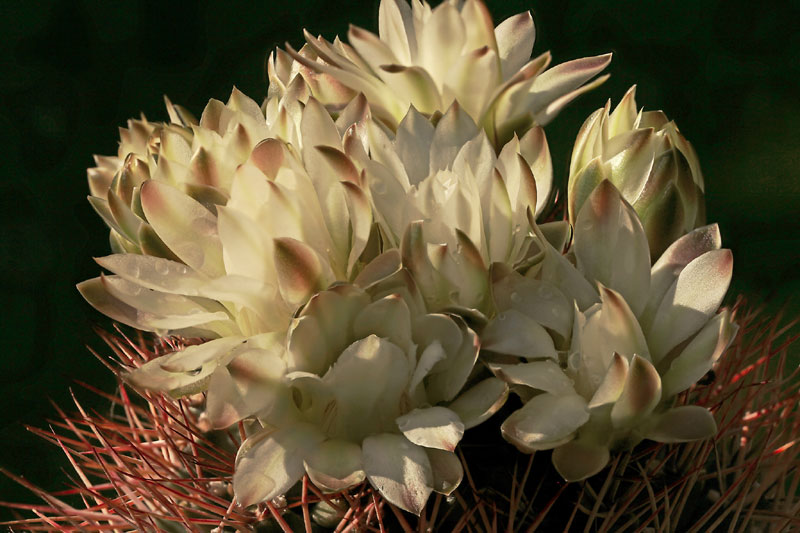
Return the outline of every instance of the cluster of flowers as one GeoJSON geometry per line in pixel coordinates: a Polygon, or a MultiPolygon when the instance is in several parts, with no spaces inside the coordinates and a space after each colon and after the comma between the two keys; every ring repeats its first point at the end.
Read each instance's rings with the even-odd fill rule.
{"type": "Polygon", "coordinates": [[[261,106],[235,89],[227,103],[211,100],[199,119],[167,101],[170,123],[128,122],[116,157],[100,157],[89,172],[90,202],[109,226],[113,254],[96,260],[109,273],[78,285],[87,301],[114,320],[145,331],[207,340],[154,359],[125,376],[133,386],[181,396],[205,392],[204,419],[215,429],[246,421],[251,432],[238,451],[233,486],[238,504],[248,506],[281,496],[305,475],[323,491],[338,492],[367,480],[390,503],[419,515],[432,491],[449,494],[462,482],[462,464],[454,452],[465,431],[481,424],[495,424],[506,440],[524,452],[551,449],[554,466],[566,480],[582,480],[604,469],[614,450],[628,449],[644,439],[678,443],[715,435],[715,420],[705,407],[675,404],[676,396],[705,376],[737,331],[729,311],[718,311],[730,281],[732,262],[715,225],[704,226],[703,180],[694,150],[663,113],[638,111],[632,88],[612,112],[608,104],[590,116],[579,133],[572,153],[568,187],[568,220],[536,222],[552,205],[552,165],[543,127],[572,99],[603,82],[610,55],[575,60],[550,68],[547,52],[531,60],[535,30],[529,12],[512,17],[496,26],[480,0],[446,1],[434,8],[418,0],[382,0],[379,12],[379,35],[351,26],[347,43],[307,35],[305,47],[276,52],[269,58],[269,96],[261,106]],[[502,422],[492,418],[512,391],[523,404],[502,422]]]}

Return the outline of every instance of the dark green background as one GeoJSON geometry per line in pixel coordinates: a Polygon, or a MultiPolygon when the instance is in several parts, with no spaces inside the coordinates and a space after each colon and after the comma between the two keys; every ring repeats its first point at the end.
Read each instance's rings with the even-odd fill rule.
{"type": "MultiPolygon", "coordinates": [[[[0,465],[52,489],[63,487],[63,460],[57,450],[24,431],[23,424],[41,426],[55,413],[48,400],[67,406],[70,386],[76,378],[111,389],[111,377],[83,346],[100,346],[90,328],[106,322],[81,300],[73,285],[99,273],[90,257],[107,254],[107,232],[86,201],[85,167],[92,165],[91,153],[114,154],[117,146],[117,127],[142,111],[151,119],[164,120],[162,94],[199,114],[210,97],[226,99],[233,84],[260,102],[266,93],[264,61],[266,52],[287,40],[299,47],[302,27],[329,37],[345,34],[348,21],[375,31],[378,1],[218,2],[188,7],[182,3],[62,1],[2,2],[0,9],[0,177],[0,281],[2,316],[0,323],[0,465]]],[[[706,180],[709,220],[720,222],[725,244],[735,251],[735,290],[762,297],[773,295],[772,309],[799,289],[800,133],[798,1],[767,6],[746,1],[545,1],[533,2],[489,1],[496,22],[532,7],[537,27],[536,54],[552,49],[554,62],[614,51],[610,81],[574,104],[547,128],[557,176],[563,180],[575,133],[585,117],[611,97],[615,103],[632,83],[638,83],[638,104],[667,111],[698,151],[706,180]]],[[[0,500],[34,499],[0,478],[0,500]]],[[[79,397],[92,406],[92,395],[78,390],[79,397]]]]}

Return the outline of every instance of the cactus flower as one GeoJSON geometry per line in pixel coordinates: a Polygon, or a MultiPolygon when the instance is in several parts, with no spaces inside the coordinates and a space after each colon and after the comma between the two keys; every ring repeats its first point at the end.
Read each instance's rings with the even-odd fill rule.
{"type": "Polygon", "coordinates": [[[568,191],[568,205],[570,221],[574,222],[584,203],[596,185],[605,179],[610,180],[635,210],[645,230],[653,260],[658,257],[673,242],[682,235],[705,223],[704,183],[697,156],[693,148],[680,132],[674,122],[668,120],[662,111],[637,111],[634,85],[610,114],[610,102],[590,116],[583,125],[576,140],[571,158],[568,191]]]}
{"type": "MultiPolygon", "coordinates": [[[[367,479],[390,503],[419,515],[432,491],[448,494],[461,482],[462,466],[453,452],[466,427],[479,423],[495,410],[506,389],[499,380],[479,383],[477,392],[461,393],[478,356],[478,337],[459,317],[443,314],[427,314],[421,297],[407,272],[401,268],[389,276],[373,282],[366,275],[357,281],[367,286],[339,285],[315,295],[293,321],[288,334],[285,357],[287,373],[279,388],[284,399],[261,417],[267,428],[249,437],[239,449],[233,483],[238,503],[246,506],[280,496],[306,474],[322,490],[336,493],[367,479]]],[[[397,252],[388,252],[399,267],[397,252]]]]}
{"type": "Polygon", "coordinates": [[[576,267],[540,237],[546,257],[525,276],[511,271],[496,274],[493,291],[498,313],[482,334],[483,350],[520,358],[525,362],[510,365],[507,358],[490,364],[497,375],[511,384],[526,402],[502,424],[503,436],[522,450],[554,449],[553,464],[567,480],[583,479],[596,473],[608,463],[610,450],[631,447],[644,438],[665,442],[678,442],[711,437],[717,428],[709,411],[694,405],[673,407],[675,396],[698,381],[709,370],[735,336],[736,328],[727,309],[717,313],[730,281],[732,262],[730,251],[721,248],[717,226],[700,227],[675,241],[651,268],[647,240],[636,213],[607,179],[595,188],[578,214],[570,255],[576,259],[576,267]]]}
{"type": "Polygon", "coordinates": [[[511,17],[495,27],[486,6],[479,0],[456,1],[448,0],[433,8],[426,1],[382,0],[379,9],[379,35],[352,25],[348,32],[349,45],[336,38],[333,43],[306,32],[307,45],[297,52],[287,45],[288,53],[278,50],[269,60],[270,85],[279,93],[297,73],[305,78],[315,97],[335,108],[341,108],[356,94],[363,92],[377,117],[392,129],[397,127],[411,105],[426,116],[441,115],[457,100],[473,121],[485,129],[491,143],[498,149],[516,133],[521,137],[533,124],[546,125],[570,101],[605,81],[607,75],[592,79],[609,64],[610,54],[575,60],[547,69],[551,59],[549,51],[530,60],[536,34],[532,17],[529,11],[511,17]]]}

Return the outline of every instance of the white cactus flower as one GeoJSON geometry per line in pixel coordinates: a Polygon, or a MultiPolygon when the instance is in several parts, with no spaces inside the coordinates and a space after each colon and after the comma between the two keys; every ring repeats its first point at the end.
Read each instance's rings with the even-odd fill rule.
{"type": "Polygon", "coordinates": [[[515,267],[526,261],[532,235],[531,226],[533,217],[544,209],[551,192],[552,170],[549,150],[543,130],[538,126],[531,128],[520,140],[515,136],[496,154],[485,133],[476,126],[468,114],[456,102],[435,126],[412,106],[393,136],[373,120],[367,130],[370,159],[364,160],[365,180],[386,247],[401,247],[405,266],[411,270],[430,308],[436,310],[454,306],[488,312],[488,266],[497,261],[515,267]]]}
{"type": "Polygon", "coordinates": [[[546,70],[551,59],[549,51],[531,60],[535,33],[531,12],[521,13],[504,21],[495,28],[486,6],[479,0],[447,0],[433,8],[425,1],[382,0],[379,9],[379,36],[352,25],[348,32],[348,45],[336,38],[333,43],[306,32],[307,45],[298,53],[287,45],[288,54],[278,51],[270,59],[270,85],[278,95],[297,73],[305,78],[315,97],[335,108],[343,107],[355,94],[364,93],[377,117],[392,129],[396,129],[411,105],[427,116],[444,113],[457,100],[471,119],[485,129],[491,143],[498,148],[517,134],[521,136],[534,124],[545,125],[571,100],[605,81],[607,75],[589,81],[609,64],[610,54],[570,61],[546,70]]]}
{"type": "Polygon", "coordinates": [[[673,242],[682,235],[705,223],[704,182],[696,152],[680,132],[674,122],[668,120],[663,112],[637,110],[634,85],[629,90],[614,110],[610,113],[610,101],[586,120],[578,135],[572,152],[568,190],[568,206],[570,221],[574,222],[582,206],[596,185],[604,179],[609,179],[633,207],[641,221],[648,239],[652,258],[657,258],[673,242]]]}
{"type": "Polygon", "coordinates": [[[609,450],[633,446],[645,437],[666,443],[708,438],[717,432],[713,417],[703,406],[672,407],[676,395],[693,385],[710,369],[734,337],[737,329],[728,310],[716,314],[728,287],[732,271],[731,251],[722,249],[717,226],[697,228],[671,245],[651,268],[645,233],[635,212],[609,181],[603,181],[588,198],[577,218],[570,255],[576,259],[576,268],[540,235],[540,244],[544,251],[539,263],[524,276],[512,271],[496,272],[493,293],[499,312],[482,333],[482,346],[485,351],[521,358],[527,362],[516,364],[491,364],[495,373],[517,388],[527,403],[502,424],[503,436],[522,450],[555,449],[552,461],[566,480],[584,479],[601,470],[609,460],[609,450]]]}
{"type": "Polygon", "coordinates": [[[306,473],[320,489],[336,493],[367,479],[390,503],[419,515],[432,491],[448,494],[461,482],[462,468],[453,452],[465,429],[486,419],[501,404],[507,388],[494,377],[461,394],[478,356],[478,337],[459,317],[443,314],[428,314],[412,280],[405,269],[399,269],[399,255],[393,250],[379,260],[397,267],[393,274],[372,283],[369,270],[357,280],[358,285],[339,285],[315,295],[291,323],[286,346],[286,375],[282,383],[265,385],[283,396],[273,409],[260,417],[267,428],[247,438],[238,452],[233,484],[238,503],[245,506],[277,497],[284,493],[306,473]]]}
{"type": "MultiPolygon", "coordinates": [[[[284,335],[294,313],[314,294],[337,281],[352,281],[370,258],[365,252],[373,224],[369,201],[358,186],[358,175],[339,165],[343,140],[330,116],[312,99],[306,105],[299,123],[307,146],[302,150],[272,138],[259,142],[244,161],[225,178],[230,183],[227,204],[214,206],[213,211],[174,186],[157,179],[146,180],[140,187],[141,206],[148,224],[175,259],[130,253],[112,255],[96,261],[114,274],[82,282],[78,287],[89,303],[113,319],[141,330],[222,340],[238,338],[242,340],[274,332],[284,335]]],[[[232,348],[225,342],[209,343],[217,352],[204,356],[205,365],[227,365],[232,348]]],[[[144,372],[137,383],[146,387],[144,372]]],[[[200,374],[192,367],[197,382],[200,374]]]]}
{"type": "MultiPolygon", "coordinates": [[[[166,100],[170,123],[155,123],[142,119],[129,121],[127,129],[120,128],[120,145],[116,157],[94,156],[97,166],[87,170],[90,193],[89,201],[109,227],[112,250],[117,253],[139,253],[177,259],[146,220],[141,201],[141,188],[146,181],[154,180],[175,187],[213,212],[216,206],[227,202],[236,168],[247,160],[255,145],[270,136],[292,141],[291,131],[267,120],[258,104],[234,88],[227,104],[211,99],[198,121],[186,110],[166,100]]],[[[271,103],[271,107],[284,108],[289,96],[271,103]]]]}

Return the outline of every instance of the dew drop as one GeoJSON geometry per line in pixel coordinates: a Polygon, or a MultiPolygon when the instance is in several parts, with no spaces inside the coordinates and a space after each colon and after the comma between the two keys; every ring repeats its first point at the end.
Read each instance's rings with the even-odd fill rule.
{"type": "Polygon", "coordinates": [[[167,275],[169,272],[169,265],[165,262],[167,261],[158,261],[155,266],[155,269],[158,274],[163,275],[167,275]]]}
{"type": "Polygon", "coordinates": [[[193,219],[190,225],[191,229],[197,233],[204,236],[209,236],[213,235],[217,232],[216,221],[205,217],[200,217],[193,219]]]}
{"type": "Polygon", "coordinates": [[[519,303],[522,301],[522,297],[516,292],[512,292],[510,296],[511,301],[514,303],[519,303]]]}
{"type": "Polygon", "coordinates": [[[497,315],[497,320],[502,321],[503,321],[506,319],[506,315],[505,313],[501,313],[497,315]]]}

